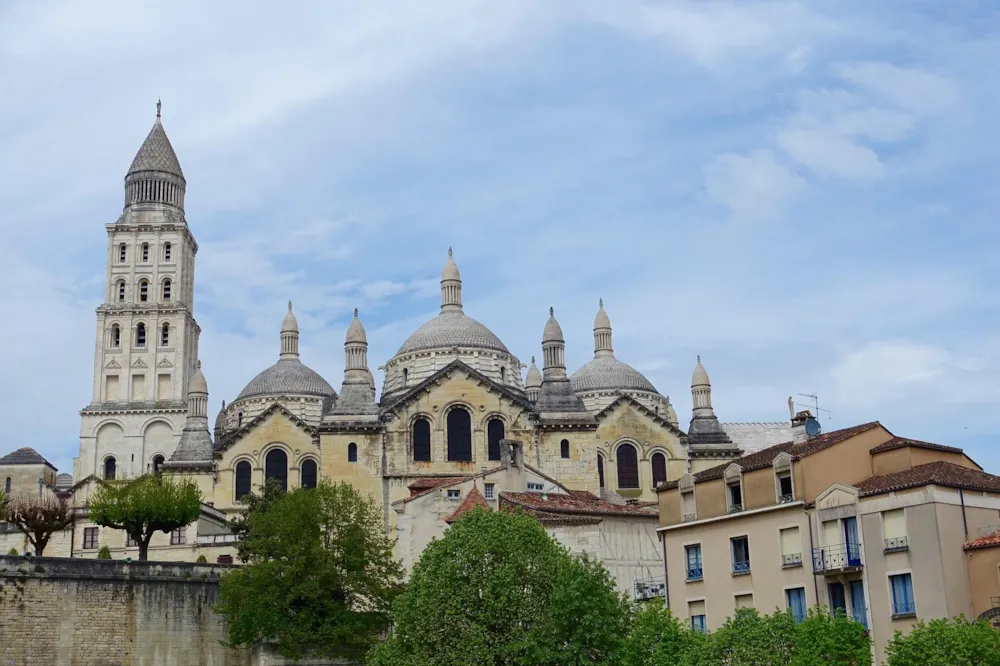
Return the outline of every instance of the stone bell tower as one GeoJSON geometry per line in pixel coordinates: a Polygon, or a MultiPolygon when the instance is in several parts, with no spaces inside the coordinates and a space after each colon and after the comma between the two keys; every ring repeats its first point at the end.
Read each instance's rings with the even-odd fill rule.
{"type": "Polygon", "coordinates": [[[187,225],[184,210],[186,182],[178,160],[161,122],[161,106],[158,101],[155,121],[126,174],[124,210],[116,221],[106,225],[108,236],[105,300],[97,309],[94,373],[91,403],[82,410],[80,453],[74,464],[74,479],[81,480],[92,474],[102,478],[136,476],[150,470],[172,455],[186,420],[188,384],[195,371],[200,330],[193,316],[195,257],[198,247],[187,225]]]}

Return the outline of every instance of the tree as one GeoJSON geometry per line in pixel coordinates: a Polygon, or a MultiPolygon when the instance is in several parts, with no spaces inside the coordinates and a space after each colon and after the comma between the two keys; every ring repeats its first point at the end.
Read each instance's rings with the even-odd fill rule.
{"type": "Polygon", "coordinates": [[[832,615],[825,607],[817,606],[810,609],[807,616],[796,628],[796,642],[794,655],[791,661],[791,666],[869,666],[871,662],[871,642],[863,626],[841,612],[832,615]]]}
{"type": "Polygon", "coordinates": [[[242,497],[240,501],[246,511],[230,520],[230,525],[237,538],[237,555],[243,563],[249,559],[249,555],[244,544],[251,528],[249,517],[253,515],[259,515],[267,511],[272,505],[285,496],[285,492],[279,480],[268,478],[263,486],[259,486],[259,493],[250,493],[242,497]]]}
{"type": "Polygon", "coordinates": [[[89,517],[96,524],[124,531],[139,546],[138,560],[147,560],[149,541],[157,531],[167,533],[195,521],[200,516],[202,496],[197,486],[193,481],[176,481],[158,474],[147,474],[131,480],[102,482],[88,502],[89,517]]]}
{"type": "Polygon", "coordinates": [[[369,654],[368,663],[377,666],[551,665],[562,664],[605,664],[616,658],[627,629],[629,615],[627,603],[615,590],[607,571],[596,561],[573,557],[552,539],[534,518],[521,514],[474,509],[451,526],[442,539],[430,542],[412,571],[410,581],[393,606],[395,626],[392,636],[369,654]]]}
{"type": "Polygon", "coordinates": [[[796,626],[790,612],[778,611],[769,616],[762,615],[754,608],[743,608],[736,611],[720,628],[710,634],[699,656],[701,664],[727,664],[731,666],[789,666],[796,646],[796,626]]]}
{"type": "Polygon", "coordinates": [[[907,635],[897,630],[886,649],[887,666],[951,666],[955,664],[974,666],[1000,666],[1000,633],[984,621],[970,622],[961,616],[953,620],[939,619],[926,623],[919,621],[907,635]]]}
{"type": "Polygon", "coordinates": [[[357,660],[383,636],[390,623],[390,606],[401,585],[402,569],[393,556],[394,543],[385,531],[382,512],[371,496],[361,494],[348,484],[323,482],[314,489],[297,489],[265,505],[267,510],[251,510],[245,515],[247,529],[241,546],[245,565],[226,574],[221,582],[220,599],[216,609],[228,621],[228,645],[249,647],[261,642],[273,643],[279,655],[294,659],[310,655],[357,660]]]}
{"type": "Polygon", "coordinates": [[[4,491],[0,491],[0,522],[6,521],[6,517],[7,509],[9,504],[10,498],[4,491]]]}
{"type": "Polygon", "coordinates": [[[682,624],[665,605],[661,599],[653,599],[643,604],[636,612],[622,649],[620,662],[622,666],[694,666],[697,662],[699,653],[703,652],[706,636],[700,632],[693,631],[682,624]]]}
{"type": "Polygon", "coordinates": [[[6,520],[20,530],[27,538],[37,556],[41,557],[53,534],[71,526],[74,520],[72,509],[64,499],[49,495],[41,497],[32,497],[18,494],[9,500],[6,510],[6,520]]]}

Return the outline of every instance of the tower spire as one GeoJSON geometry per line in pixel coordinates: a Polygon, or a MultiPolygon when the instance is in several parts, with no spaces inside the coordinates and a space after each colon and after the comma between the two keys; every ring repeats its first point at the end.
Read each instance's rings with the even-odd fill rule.
{"type": "Polygon", "coordinates": [[[453,252],[451,246],[448,249],[448,257],[442,273],[441,282],[441,312],[462,312],[462,307],[461,290],[462,286],[460,272],[453,258],[453,252]]]}
{"type": "Polygon", "coordinates": [[[612,337],[612,331],[610,321],[603,305],[602,297],[599,301],[599,308],[595,318],[594,329],[593,327],[595,350],[595,357],[613,356],[612,337]]]}
{"type": "Polygon", "coordinates": [[[543,354],[543,375],[545,379],[557,379],[566,377],[565,354],[565,341],[561,327],[554,316],[554,308],[550,306],[550,316],[544,328],[542,344],[543,354]]]}
{"type": "Polygon", "coordinates": [[[125,209],[138,204],[154,204],[173,207],[183,210],[186,184],[178,159],[161,122],[162,103],[158,98],[154,124],[134,158],[125,178],[125,209]]]}
{"type": "Polygon", "coordinates": [[[292,310],[292,302],[289,300],[287,312],[282,322],[280,335],[281,345],[279,359],[283,360],[288,359],[293,359],[297,360],[299,357],[299,331],[296,319],[292,310]]]}

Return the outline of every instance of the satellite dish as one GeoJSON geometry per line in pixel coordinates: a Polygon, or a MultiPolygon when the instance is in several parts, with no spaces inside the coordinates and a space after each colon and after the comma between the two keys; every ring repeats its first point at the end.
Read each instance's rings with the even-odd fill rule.
{"type": "Polygon", "coordinates": [[[806,418],[805,426],[807,437],[812,438],[818,436],[821,432],[821,426],[818,420],[812,417],[806,418]]]}

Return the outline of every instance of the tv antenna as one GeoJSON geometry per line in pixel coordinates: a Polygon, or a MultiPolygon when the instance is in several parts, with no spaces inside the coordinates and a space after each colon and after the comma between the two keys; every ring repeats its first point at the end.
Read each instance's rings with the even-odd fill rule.
{"type": "Polygon", "coordinates": [[[812,394],[801,394],[800,392],[799,396],[806,398],[812,401],[812,404],[795,403],[801,407],[805,407],[814,410],[815,417],[819,418],[821,412],[825,412],[828,419],[832,418],[832,411],[824,408],[820,407],[819,399],[818,395],[812,394]]]}

